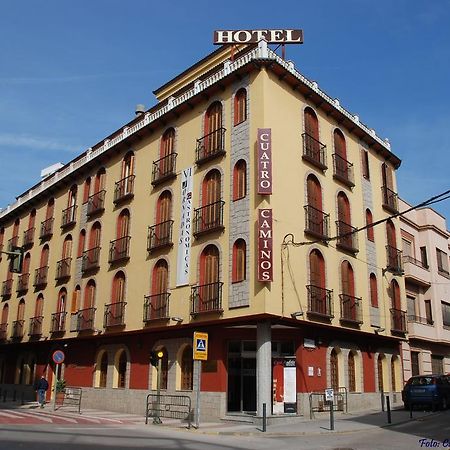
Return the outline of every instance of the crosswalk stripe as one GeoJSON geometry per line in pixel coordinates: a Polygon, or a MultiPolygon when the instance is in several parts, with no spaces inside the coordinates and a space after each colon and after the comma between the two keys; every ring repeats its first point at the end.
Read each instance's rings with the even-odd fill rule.
{"type": "Polygon", "coordinates": [[[1,412],[0,410],[0,416],[11,418],[24,418],[16,415],[17,414],[12,414],[4,412],[1,412]]]}
{"type": "Polygon", "coordinates": [[[20,415],[18,416],[23,416],[23,418],[32,418],[44,421],[49,423],[53,423],[53,421],[51,418],[45,417],[44,417],[38,413],[24,413],[16,411],[15,410],[15,414],[20,415]]]}

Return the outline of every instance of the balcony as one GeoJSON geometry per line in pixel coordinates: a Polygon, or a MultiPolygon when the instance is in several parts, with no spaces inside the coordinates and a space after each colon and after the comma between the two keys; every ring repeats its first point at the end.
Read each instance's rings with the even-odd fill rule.
{"type": "Polygon", "coordinates": [[[406,327],[406,312],[398,309],[392,308],[390,309],[391,319],[391,332],[394,333],[400,333],[405,334],[407,330],[406,327]]]}
{"type": "Polygon", "coordinates": [[[217,202],[204,206],[194,210],[193,231],[194,236],[197,237],[202,234],[210,232],[224,229],[223,220],[223,210],[225,202],[223,201],[217,201],[217,202]]]}
{"type": "Polygon", "coordinates": [[[80,331],[93,330],[94,328],[94,324],[95,314],[96,308],[90,307],[92,308],[88,308],[82,309],[71,315],[71,331],[82,332],[80,331]]]}
{"type": "Polygon", "coordinates": [[[158,294],[146,296],[144,298],[144,310],[143,321],[148,322],[156,320],[167,319],[169,318],[169,301],[170,293],[166,292],[158,294]]]}
{"type": "Polygon", "coordinates": [[[48,270],[48,266],[44,266],[46,267],[41,267],[36,269],[35,272],[34,286],[37,288],[41,288],[45,286],[47,283],[48,270]]]}
{"type": "Polygon", "coordinates": [[[105,305],[104,319],[103,326],[105,328],[120,326],[124,326],[125,307],[127,303],[125,302],[117,302],[105,305]]]}
{"type": "Polygon", "coordinates": [[[17,293],[21,294],[27,291],[28,289],[30,273],[25,273],[20,275],[19,274],[17,285],[17,290],[16,288],[17,293]]]}
{"type": "Polygon", "coordinates": [[[18,321],[13,321],[12,326],[12,333],[11,337],[14,339],[19,340],[17,339],[22,339],[24,335],[24,320],[16,320],[18,321]]]}
{"type": "Polygon", "coordinates": [[[172,233],[174,220],[170,220],[152,226],[148,228],[147,246],[147,250],[150,252],[163,247],[172,246],[173,244],[172,233]]]}
{"type": "Polygon", "coordinates": [[[66,317],[67,313],[65,312],[60,312],[56,313],[53,313],[51,319],[51,327],[50,332],[53,333],[57,333],[64,332],[65,330],[66,317]]]}
{"type": "Polygon", "coordinates": [[[356,232],[358,229],[342,221],[336,221],[337,235],[338,237],[336,245],[339,249],[355,254],[359,251],[358,246],[358,236],[356,232]]]}
{"type": "Polygon", "coordinates": [[[176,167],[176,163],[177,153],[172,153],[168,155],[153,162],[152,177],[151,185],[155,186],[169,179],[177,177],[175,171],[176,167]]]}
{"type": "Polygon", "coordinates": [[[66,258],[57,262],[56,274],[55,278],[57,281],[61,281],[70,278],[70,273],[72,258],[66,258]]]}
{"type": "Polygon", "coordinates": [[[309,316],[315,316],[321,318],[329,320],[334,317],[333,313],[332,294],[333,291],[328,289],[313,285],[307,285],[308,303],[308,310],[307,312],[309,316]]]}
{"type": "Polygon", "coordinates": [[[306,205],[304,208],[305,212],[305,233],[319,239],[325,239],[329,237],[329,214],[326,214],[322,211],[321,211],[310,205],[306,205]]]}
{"type": "Polygon", "coordinates": [[[223,282],[215,282],[208,284],[191,287],[191,316],[195,316],[199,314],[208,313],[223,313],[222,304],[222,292],[223,282]]]}
{"type": "Polygon", "coordinates": [[[126,200],[131,199],[134,195],[134,185],[135,175],[131,175],[115,183],[114,198],[113,202],[116,204],[126,200]]]}
{"type": "Polygon", "coordinates": [[[398,194],[387,187],[382,185],[381,190],[382,188],[382,206],[388,211],[394,214],[398,212],[398,194]]]}
{"type": "Polygon", "coordinates": [[[344,322],[360,326],[359,325],[363,323],[362,318],[361,298],[359,298],[345,294],[339,294],[340,302],[340,313],[341,311],[340,322],[342,323],[344,322]]]}
{"type": "Polygon", "coordinates": [[[433,326],[434,325],[434,321],[430,318],[426,318],[414,315],[408,315],[407,318],[408,323],[416,323],[420,324],[433,326]]]}
{"type": "Polygon", "coordinates": [[[18,236],[15,236],[8,240],[7,247],[7,251],[13,251],[14,246],[15,247],[18,247],[18,236]]]}
{"type": "Polygon", "coordinates": [[[7,298],[11,297],[12,294],[13,280],[11,277],[10,279],[8,279],[2,283],[2,288],[1,295],[3,298],[7,298]]]}
{"type": "Polygon", "coordinates": [[[197,140],[196,153],[196,164],[200,165],[210,160],[225,154],[225,128],[220,128],[208,134],[197,140]]]}
{"type": "Polygon", "coordinates": [[[303,143],[303,152],[302,159],[308,162],[323,171],[327,169],[326,158],[326,146],[307,133],[302,133],[303,143]]]}
{"type": "Polygon", "coordinates": [[[32,227],[25,231],[23,237],[23,247],[25,247],[27,248],[33,245],[34,241],[35,229],[35,227],[32,227]]]}
{"type": "Polygon", "coordinates": [[[333,178],[334,178],[349,187],[355,186],[354,181],[353,168],[353,164],[348,161],[335,153],[332,155],[333,159],[333,178]]]}
{"type": "Polygon", "coordinates": [[[101,247],[94,247],[94,248],[84,251],[82,257],[82,269],[81,269],[83,273],[98,269],[100,265],[99,261],[100,259],[100,253],[101,247]]]}
{"type": "Polygon", "coordinates": [[[129,255],[130,241],[131,237],[129,235],[124,237],[120,238],[110,242],[109,257],[109,263],[111,264],[115,263],[129,259],[129,255]]]}
{"type": "Polygon", "coordinates": [[[38,316],[30,318],[29,335],[31,337],[38,337],[42,335],[42,328],[43,316],[38,316]]]}
{"type": "Polygon", "coordinates": [[[62,211],[62,216],[61,227],[62,229],[67,228],[74,225],[76,222],[76,215],[77,207],[78,206],[74,205],[67,208],[62,211]]]}
{"type": "Polygon", "coordinates": [[[99,213],[103,212],[105,208],[104,207],[106,191],[102,190],[92,195],[88,198],[87,207],[87,216],[89,217],[99,213]]]}
{"type": "Polygon", "coordinates": [[[431,275],[428,266],[420,261],[408,255],[403,255],[402,257],[403,267],[405,275],[405,279],[409,282],[417,285],[424,288],[429,288],[431,285],[431,275]]]}
{"type": "Polygon", "coordinates": [[[7,338],[7,323],[0,323],[0,341],[5,341],[7,338]]]}
{"type": "Polygon", "coordinates": [[[39,235],[40,239],[45,239],[51,237],[53,233],[53,226],[54,218],[50,218],[46,220],[42,222],[41,221],[40,233],[39,235]]]}
{"type": "Polygon", "coordinates": [[[386,269],[391,272],[398,275],[403,275],[402,258],[402,252],[393,246],[388,245],[386,246],[387,258],[387,265],[386,269]]]}

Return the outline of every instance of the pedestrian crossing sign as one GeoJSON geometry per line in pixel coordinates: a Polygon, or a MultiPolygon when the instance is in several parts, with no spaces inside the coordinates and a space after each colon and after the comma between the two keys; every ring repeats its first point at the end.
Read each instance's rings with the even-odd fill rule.
{"type": "Polygon", "coordinates": [[[208,334],[206,333],[194,332],[193,353],[193,360],[207,360],[208,356],[208,334]]]}

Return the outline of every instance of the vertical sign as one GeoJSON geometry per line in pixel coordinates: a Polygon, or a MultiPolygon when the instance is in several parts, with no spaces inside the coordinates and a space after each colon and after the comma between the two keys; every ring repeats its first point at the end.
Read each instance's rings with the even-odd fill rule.
{"type": "Polygon", "coordinates": [[[273,266],[272,249],[273,245],[272,228],[272,209],[258,209],[258,259],[257,257],[258,264],[258,281],[266,282],[269,281],[273,281],[273,266]]]}
{"type": "Polygon", "coordinates": [[[258,154],[258,171],[257,182],[258,186],[257,190],[258,194],[267,195],[272,194],[272,166],[271,143],[271,128],[258,128],[257,140],[258,154]]]}
{"type": "Polygon", "coordinates": [[[191,236],[192,210],[193,171],[193,168],[191,167],[181,172],[181,205],[180,224],[178,245],[177,266],[177,286],[180,286],[189,284],[189,272],[190,258],[191,236]]]}

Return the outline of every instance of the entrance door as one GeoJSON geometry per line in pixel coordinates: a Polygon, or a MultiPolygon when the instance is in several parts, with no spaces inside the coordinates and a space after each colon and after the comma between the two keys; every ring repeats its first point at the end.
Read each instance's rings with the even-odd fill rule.
{"type": "Polygon", "coordinates": [[[247,412],[256,412],[256,358],[242,358],[242,388],[243,386],[242,395],[242,411],[247,412]]]}

